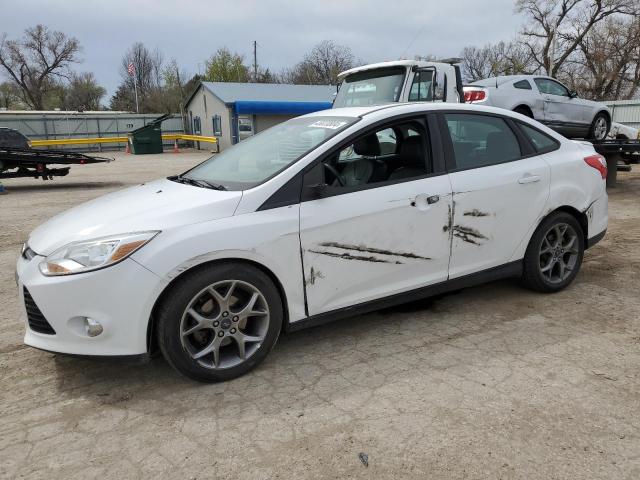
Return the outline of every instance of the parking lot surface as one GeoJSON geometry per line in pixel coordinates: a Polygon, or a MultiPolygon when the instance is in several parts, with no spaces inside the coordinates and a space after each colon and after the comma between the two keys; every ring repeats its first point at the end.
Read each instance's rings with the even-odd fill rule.
{"type": "Polygon", "coordinates": [[[272,478],[407,478],[638,479],[640,470],[640,174],[620,173],[618,187],[610,191],[610,226],[605,240],[587,252],[581,273],[567,290],[550,296],[526,291],[512,281],[503,281],[283,336],[263,365],[246,376],[224,384],[202,385],[181,378],[159,357],[145,365],[67,357],[25,347],[21,340],[24,332],[14,279],[14,265],[22,243],[33,228],[57,213],[99,195],[134,184],[183,171],[207,157],[205,151],[139,156],[118,154],[116,163],[73,167],[69,176],[49,182],[27,179],[4,182],[9,193],[0,200],[0,478],[198,478],[263,479],[272,478]]]}

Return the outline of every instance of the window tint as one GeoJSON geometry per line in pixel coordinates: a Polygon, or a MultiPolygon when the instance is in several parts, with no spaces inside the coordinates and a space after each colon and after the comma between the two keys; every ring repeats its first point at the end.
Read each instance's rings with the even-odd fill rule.
{"type": "Polygon", "coordinates": [[[528,80],[523,80],[516,82],[513,84],[514,88],[521,89],[525,89],[530,90],[532,89],[531,85],[528,80]]]}
{"type": "Polygon", "coordinates": [[[535,82],[538,88],[541,93],[553,95],[564,96],[569,97],[569,93],[568,89],[561,84],[555,81],[550,79],[540,78],[536,78],[535,82]]]}
{"type": "Polygon", "coordinates": [[[428,70],[426,71],[419,71],[415,74],[409,95],[409,101],[432,101],[433,81],[434,70],[428,70]]]}
{"type": "Polygon", "coordinates": [[[539,153],[543,153],[552,151],[557,149],[559,146],[558,142],[554,139],[547,135],[534,128],[523,123],[518,122],[523,132],[528,138],[534,146],[535,150],[539,153]]]}
{"type": "Polygon", "coordinates": [[[324,160],[324,166],[325,183],[337,189],[355,187],[414,178],[426,175],[431,171],[431,165],[429,144],[425,126],[420,121],[403,121],[403,122],[368,133],[343,148],[336,154],[324,160]]]}
{"type": "Polygon", "coordinates": [[[522,156],[518,140],[509,126],[503,119],[491,116],[471,114],[445,114],[445,118],[452,141],[457,168],[462,169],[473,168],[497,164],[518,159],[522,156]]]}

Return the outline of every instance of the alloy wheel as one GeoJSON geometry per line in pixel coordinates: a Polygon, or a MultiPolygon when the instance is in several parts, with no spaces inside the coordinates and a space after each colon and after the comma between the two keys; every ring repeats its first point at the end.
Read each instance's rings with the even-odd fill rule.
{"type": "Polygon", "coordinates": [[[242,363],[252,356],[260,347],[268,331],[270,319],[269,307],[262,292],[252,284],[238,280],[225,280],[209,286],[196,294],[188,304],[182,316],[180,324],[180,338],[183,347],[200,366],[211,369],[222,369],[234,367],[242,363]]]}
{"type": "Polygon", "coordinates": [[[557,223],[550,228],[544,236],[542,242],[539,253],[539,265],[540,271],[544,278],[550,283],[554,284],[561,283],[567,279],[576,267],[579,257],[579,244],[578,235],[571,225],[564,223],[557,223]]]}
{"type": "Polygon", "coordinates": [[[603,116],[599,116],[596,120],[594,127],[594,136],[596,140],[603,140],[607,133],[607,121],[603,116]]]}

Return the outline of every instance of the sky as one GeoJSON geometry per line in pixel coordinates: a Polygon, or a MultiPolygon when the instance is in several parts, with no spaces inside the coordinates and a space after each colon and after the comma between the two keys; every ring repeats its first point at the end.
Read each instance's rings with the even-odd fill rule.
{"type": "Polygon", "coordinates": [[[203,70],[205,60],[222,46],[245,56],[247,65],[252,63],[253,40],[258,42],[258,63],[274,72],[296,63],[316,44],[325,39],[350,47],[356,57],[368,63],[432,54],[442,58],[457,56],[465,45],[481,46],[487,43],[513,39],[522,22],[513,9],[514,0],[325,0],[321,1],[269,0],[128,0],[0,0],[2,15],[0,19],[0,35],[5,32],[9,38],[20,37],[24,29],[39,23],[77,38],[82,46],[82,63],[73,67],[75,71],[91,71],[107,90],[106,104],[120,82],[120,61],[125,52],[134,42],[141,41],[151,49],[158,48],[166,61],[175,58],[186,73],[193,74],[203,70]]]}

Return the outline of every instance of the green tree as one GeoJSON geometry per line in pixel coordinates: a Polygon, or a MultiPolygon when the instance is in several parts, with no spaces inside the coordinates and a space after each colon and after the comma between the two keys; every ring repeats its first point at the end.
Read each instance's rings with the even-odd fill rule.
{"type": "Polygon", "coordinates": [[[89,72],[85,72],[80,74],[72,73],[69,84],[66,88],[66,93],[64,105],[66,110],[76,110],[80,111],[87,110],[100,110],[100,102],[106,93],[106,90],[98,84],[93,74],[89,72]]]}
{"type": "Polygon", "coordinates": [[[9,110],[21,110],[25,108],[25,105],[21,98],[20,90],[14,83],[10,82],[2,82],[0,85],[0,107],[9,110]]]}
{"type": "Polygon", "coordinates": [[[205,63],[205,69],[204,80],[218,82],[250,82],[250,77],[249,69],[244,63],[244,57],[236,53],[231,53],[229,49],[224,47],[217,50],[215,54],[205,63]]]}

